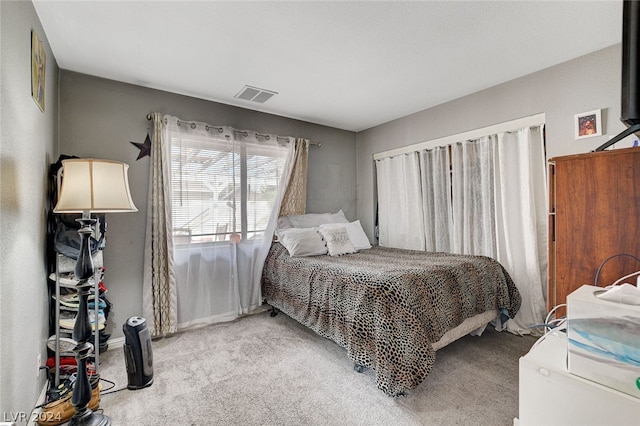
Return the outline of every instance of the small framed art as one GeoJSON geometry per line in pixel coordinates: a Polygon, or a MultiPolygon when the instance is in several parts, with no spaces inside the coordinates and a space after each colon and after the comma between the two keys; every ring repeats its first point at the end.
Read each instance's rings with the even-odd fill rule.
{"type": "Polygon", "coordinates": [[[44,48],[35,31],[31,30],[31,58],[32,62],[31,71],[31,88],[32,96],[39,108],[44,112],[45,106],[45,77],[46,55],[44,48]]]}
{"type": "Polygon", "coordinates": [[[578,139],[586,138],[596,136],[601,136],[603,133],[602,128],[601,109],[586,112],[575,115],[575,138],[578,139]]]}

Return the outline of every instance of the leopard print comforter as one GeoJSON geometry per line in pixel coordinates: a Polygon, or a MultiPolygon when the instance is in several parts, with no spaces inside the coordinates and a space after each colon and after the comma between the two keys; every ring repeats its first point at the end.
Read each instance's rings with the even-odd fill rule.
{"type": "Polygon", "coordinates": [[[431,344],[439,340],[446,332],[462,323],[465,319],[492,309],[500,309],[512,318],[520,308],[521,296],[509,275],[497,261],[487,257],[424,252],[378,247],[343,256],[290,257],[286,249],[276,241],[272,246],[266,260],[262,275],[262,293],[268,303],[321,335],[334,341],[346,349],[350,359],[358,364],[375,370],[377,386],[389,396],[402,395],[419,385],[428,375],[435,361],[435,352],[431,344]]]}

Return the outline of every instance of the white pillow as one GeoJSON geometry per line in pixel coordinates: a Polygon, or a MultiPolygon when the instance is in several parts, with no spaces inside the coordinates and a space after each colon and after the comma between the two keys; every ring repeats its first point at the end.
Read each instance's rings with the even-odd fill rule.
{"type": "Polygon", "coordinates": [[[327,252],[327,247],[317,229],[309,228],[301,229],[292,228],[288,229],[279,230],[279,241],[288,251],[291,257],[301,257],[319,255],[325,255],[327,252]]]}
{"type": "Polygon", "coordinates": [[[277,219],[277,229],[286,229],[293,228],[293,226],[290,222],[287,216],[282,216],[277,219]]]}
{"type": "Polygon", "coordinates": [[[301,215],[292,215],[286,217],[291,225],[296,228],[310,228],[317,227],[322,224],[333,223],[349,223],[341,209],[337,213],[312,213],[301,215]]]}
{"type": "Polygon", "coordinates": [[[356,251],[357,250],[369,249],[372,247],[369,240],[364,231],[359,220],[353,222],[345,224],[324,224],[319,227],[321,231],[327,228],[344,226],[346,229],[350,240],[356,251]]]}
{"type": "Polygon", "coordinates": [[[320,232],[324,238],[328,251],[331,256],[339,256],[345,254],[355,253],[356,251],[351,242],[345,226],[337,226],[333,227],[327,227],[323,229],[321,227],[320,232]]]}

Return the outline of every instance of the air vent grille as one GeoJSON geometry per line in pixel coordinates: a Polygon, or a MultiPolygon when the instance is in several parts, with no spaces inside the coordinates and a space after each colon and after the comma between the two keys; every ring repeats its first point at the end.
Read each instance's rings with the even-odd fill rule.
{"type": "Polygon", "coordinates": [[[258,103],[264,103],[273,96],[277,94],[277,92],[246,85],[235,95],[235,98],[258,103]]]}

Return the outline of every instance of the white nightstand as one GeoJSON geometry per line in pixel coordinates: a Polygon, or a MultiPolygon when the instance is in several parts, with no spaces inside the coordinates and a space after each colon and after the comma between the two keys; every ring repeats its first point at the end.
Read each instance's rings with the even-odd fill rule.
{"type": "Polygon", "coordinates": [[[640,426],[640,399],[569,373],[567,369],[567,348],[566,333],[559,331],[552,331],[519,360],[519,418],[513,420],[515,426],[572,426],[606,426],[610,425],[621,426],[640,426]]]}

